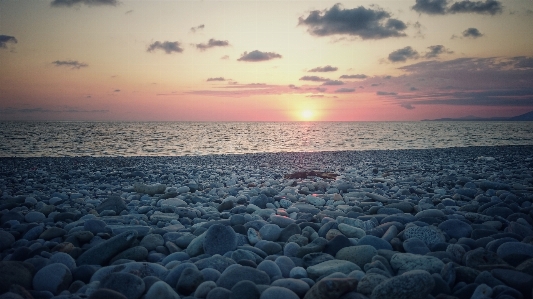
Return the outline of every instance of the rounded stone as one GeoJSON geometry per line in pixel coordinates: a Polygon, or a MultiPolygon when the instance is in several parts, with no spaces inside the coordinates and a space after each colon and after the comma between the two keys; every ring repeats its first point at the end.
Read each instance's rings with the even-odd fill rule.
{"type": "Polygon", "coordinates": [[[499,246],[496,252],[499,257],[513,266],[517,266],[525,260],[533,257],[533,245],[520,242],[507,242],[499,246]]]}
{"type": "Polygon", "coordinates": [[[35,211],[29,211],[25,216],[25,221],[29,223],[34,222],[38,222],[38,223],[44,220],[46,217],[43,213],[35,211]]]}
{"type": "Polygon", "coordinates": [[[372,235],[367,235],[363,237],[362,237],[357,244],[358,245],[360,246],[365,245],[369,245],[373,247],[377,250],[383,249],[388,250],[393,250],[392,245],[388,242],[382,239],[372,235]]]}
{"type": "Polygon", "coordinates": [[[183,270],[182,274],[181,274],[176,286],[177,291],[181,294],[188,295],[194,292],[196,289],[204,280],[203,274],[197,269],[193,268],[188,268],[183,270]]]}
{"type": "Polygon", "coordinates": [[[308,267],[307,270],[308,276],[312,279],[316,279],[322,276],[326,276],[335,272],[339,272],[347,274],[355,270],[362,270],[359,266],[352,262],[345,260],[336,259],[334,260],[329,260],[313,266],[308,267]]]}
{"type": "Polygon", "coordinates": [[[252,282],[247,280],[245,280],[238,282],[231,290],[231,294],[229,298],[230,299],[239,299],[243,298],[250,299],[259,299],[261,294],[256,285],[252,282]]]}
{"type": "Polygon", "coordinates": [[[195,291],[194,296],[194,297],[199,298],[206,298],[209,292],[213,289],[217,287],[216,283],[213,281],[205,281],[199,285],[195,291]]]}
{"type": "Polygon", "coordinates": [[[413,270],[424,270],[430,273],[440,273],[443,267],[444,267],[444,263],[439,259],[435,257],[431,256],[425,256],[417,255],[409,253],[397,253],[392,256],[390,260],[390,264],[393,270],[400,274],[413,270]]]}
{"type": "Polygon", "coordinates": [[[295,293],[291,290],[284,287],[275,286],[271,286],[261,293],[260,299],[277,299],[281,298],[288,299],[300,299],[300,297],[295,293]]]}
{"type": "Polygon", "coordinates": [[[46,266],[37,272],[33,278],[33,288],[38,291],[48,291],[53,294],[57,294],[67,289],[70,285],[72,281],[72,276],[71,272],[68,267],[63,264],[59,263],[55,263],[46,266]]]}
{"type": "Polygon", "coordinates": [[[149,288],[144,297],[146,299],[158,299],[162,298],[175,299],[180,299],[180,296],[176,293],[172,287],[171,287],[166,283],[162,281],[158,281],[154,283],[153,283],[151,287],[149,288]]]}
{"type": "Polygon", "coordinates": [[[235,232],[230,226],[226,226],[218,224],[210,226],[205,235],[205,238],[203,244],[203,249],[205,253],[211,255],[218,254],[222,255],[229,251],[235,250],[238,244],[238,240],[235,232]]]}
{"type": "Polygon", "coordinates": [[[352,246],[343,248],[336,254],[335,258],[342,260],[346,260],[354,263],[361,268],[366,264],[372,261],[372,257],[377,256],[377,251],[373,246],[367,245],[360,245],[356,246],[352,246]]]}
{"type": "Polygon", "coordinates": [[[441,243],[446,241],[445,237],[441,231],[437,228],[433,226],[425,226],[421,227],[417,226],[413,226],[404,230],[404,240],[411,238],[417,238],[425,242],[429,246],[433,244],[441,243]]]}
{"type": "Polygon", "coordinates": [[[50,262],[53,263],[59,263],[63,264],[68,267],[71,271],[75,269],[76,267],[76,263],[72,256],[66,253],[60,252],[55,252],[50,258],[50,262]]]}
{"type": "Polygon", "coordinates": [[[279,237],[281,234],[282,229],[277,225],[275,224],[266,224],[268,225],[264,225],[259,231],[259,235],[260,234],[262,239],[264,240],[271,241],[276,241],[279,237]]]}
{"type": "Polygon", "coordinates": [[[25,262],[11,261],[0,261],[0,293],[8,292],[11,285],[16,284],[20,285],[26,289],[30,289],[32,285],[32,281],[33,277],[32,275],[33,267],[31,264],[25,262]]]}
{"type": "Polygon", "coordinates": [[[84,228],[84,230],[89,231],[95,235],[102,232],[106,232],[105,231],[107,224],[103,221],[99,219],[90,219],[85,221],[83,226],[84,228]]]}
{"type": "Polygon", "coordinates": [[[388,299],[392,298],[399,299],[424,299],[429,295],[435,284],[434,280],[428,272],[421,270],[412,270],[391,278],[377,285],[374,289],[371,295],[371,299],[388,299]]]}
{"type": "Polygon", "coordinates": [[[450,220],[446,220],[439,224],[438,228],[445,233],[451,238],[460,239],[458,238],[466,237],[470,237],[471,234],[473,229],[472,228],[469,224],[463,221],[456,219],[448,219],[450,220]]]}
{"type": "Polygon", "coordinates": [[[410,238],[406,240],[405,240],[402,245],[406,253],[410,253],[415,254],[424,255],[430,251],[425,242],[417,238],[410,238]]]}
{"type": "Polygon", "coordinates": [[[223,272],[217,281],[217,286],[230,290],[232,289],[234,285],[240,281],[245,280],[249,280],[257,284],[270,284],[270,278],[265,272],[249,267],[237,265],[238,266],[231,266],[223,272]]]}
{"type": "Polygon", "coordinates": [[[0,230],[0,251],[2,251],[6,249],[11,247],[11,246],[15,241],[15,237],[10,233],[3,230],[0,230]]]}
{"type": "Polygon", "coordinates": [[[162,236],[158,234],[149,234],[145,236],[144,236],[139,245],[144,247],[149,251],[155,250],[156,247],[164,245],[165,242],[163,236],[162,236]]]}
{"type": "Polygon", "coordinates": [[[349,292],[355,290],[358,280],[351,278],[324,278],[313,285],[303,298],[306,299],[336,299],[349,292]]]}
{"type": "Polygon", "coordinates": [[[143,280],[139,277],[133,274],[129,273],[115,272],[117,273],[112,273],[105,277],[100,283],[100,288],[107,288],[118,292],[124,295],[129,299],[137,299],[141,297],[145,290],[145,284],[143,280]]]}
{"type": "Polygon", "coordinates": [[[269,276],[272,281],[274,277],[282,277],[282,274],[280,269],[276,263],[270,260],[264,260],[257,266],[257,270],[260,270],[264,272],[269,276]]]}
{"type": "Polygon", "coordinates": [[[359,282],[357,286],[357,292],[361,293],[367,296],[370,296],[375,287],[381,283],[389,279],[388,277],[380,274],[374,273],[367,273],[359,282]]]}

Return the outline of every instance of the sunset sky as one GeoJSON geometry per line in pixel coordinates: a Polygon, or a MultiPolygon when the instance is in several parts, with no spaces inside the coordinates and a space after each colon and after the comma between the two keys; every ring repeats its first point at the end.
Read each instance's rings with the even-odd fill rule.
{"type": "Polygon", "coordinates": [[[352,1],[248,0],[244,1],[178,0],[0,0],[0,120],[181,121],[404,121],[473,115],[482,117],[518,115],[533,110],[533,0],[484,0],[480,1],[428,0],[352,1]]]}

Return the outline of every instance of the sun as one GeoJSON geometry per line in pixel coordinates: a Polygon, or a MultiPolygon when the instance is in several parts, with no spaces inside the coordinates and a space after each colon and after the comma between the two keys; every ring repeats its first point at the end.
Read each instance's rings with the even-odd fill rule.
{"type": "Polygon", "coordinates": [[[313,111],[312,111],[308,109],[301,111],[301,117],[304,121],[308,121],[312,119],[314,114],[313,111]]]}

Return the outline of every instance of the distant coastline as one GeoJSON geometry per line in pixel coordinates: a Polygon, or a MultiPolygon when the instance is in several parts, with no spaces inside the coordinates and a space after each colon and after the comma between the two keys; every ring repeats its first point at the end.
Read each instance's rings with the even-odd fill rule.
{"type": "Polygon", "coordinates": [[[533,121],[533,111],[531,111],[517,116],[511,117],[497,117],[485,118],[473,116],[467,116],[459,118],[451,118],[429,119],[424,119],[421,121],[533,121]]]}

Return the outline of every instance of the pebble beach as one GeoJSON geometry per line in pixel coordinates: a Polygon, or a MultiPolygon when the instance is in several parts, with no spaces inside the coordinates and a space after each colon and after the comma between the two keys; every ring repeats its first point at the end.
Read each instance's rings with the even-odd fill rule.
{"type": "Polygon", "coordinates": [[[171,298],[244,299],[386,299],[453,299],[525,299],[533,297],[533,146],[491,146],[436,149],[347,151],[163,157],[74,157],[0,158],[0,298],[69,299],[82,298],[141,299],[171,298]]]}

